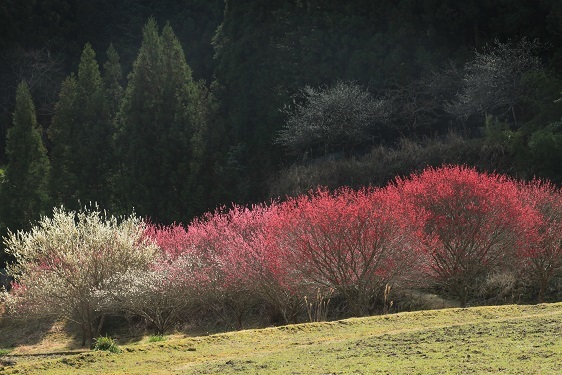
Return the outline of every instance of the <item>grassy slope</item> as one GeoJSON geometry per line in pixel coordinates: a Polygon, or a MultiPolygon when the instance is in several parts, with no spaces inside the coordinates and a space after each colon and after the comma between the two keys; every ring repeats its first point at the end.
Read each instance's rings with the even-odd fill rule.
{"type": "Polygon", "coordinates": [[[415,312],[323,323],[304,324],[257,330],[251,330],[193,338],[175,338],[153,343],[139,342],[122,347],[123,353],[92,352],[43,358],[17,357],[2,357],[15,360],[17,365],[3,368],[0,373],[36,374],[96,374],[100,373],[145,374],[223,374],[238,373],[289,374],[369,374],[373,373],[398,374],[462,373],[557,374],[562,373],[562,303],[545,305],[486,307],[415,312]]]}

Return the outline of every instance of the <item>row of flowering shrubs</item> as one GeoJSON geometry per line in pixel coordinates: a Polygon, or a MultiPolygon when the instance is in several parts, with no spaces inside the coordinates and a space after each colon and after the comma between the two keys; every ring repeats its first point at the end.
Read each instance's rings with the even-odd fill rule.
{"type": "Polygon", "coordinates": [[[227,315],[239,328],[248,309],[278,314],[283,322],[290,323],[307,313],[310,320],[325,317],[328,298],[337,299],[344,315],[361,316],[386,309],[389,291],[433,287],[455,298],[465,307],[486,283],[500,275],[508,275],[535,292],[539,303],[562,268],[562,198],[560,190],[548,183],[539,181],[527,183],[465,167],[445,166],[398,179],[384,188],[367,188],[357,191],[345,188],[332,192],[320,189],[309,194],[269,204],[218,210],[195,220],[186,227],[148,225],[134,216],[118,219],[93,210],[72,213],[57,208],[51,218],[43,218],[30,232],[10,234],[5,240],[7,250],[17,260],[9,269],[16,279],[12,291],[3,295],[7,311],[20,316],[52,314],[76,322],[90,340],[97,335],[107,314],[128,314],[142,317],[161,333],[194,310],[227,315]]]}

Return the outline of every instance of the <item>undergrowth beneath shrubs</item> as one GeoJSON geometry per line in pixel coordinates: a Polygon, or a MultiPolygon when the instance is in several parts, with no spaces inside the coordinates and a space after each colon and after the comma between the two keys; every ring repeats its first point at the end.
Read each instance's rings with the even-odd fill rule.
{"type": "Polygon", "coordinates": [[[165,336],[161,335],[153,335],[148,337],[148,342],[159,342],[166,341],[167,339],[165,336]]]}
{"type": "Polygon", "coordinates": [[[122,351],[121,350],[116,343],[115,340],[110,337],[106,336],[102,336],[102,337],[97,338],[94,345],[93,350],[98,351],[107,351],[113,353],[119,353],[122,351]]]}

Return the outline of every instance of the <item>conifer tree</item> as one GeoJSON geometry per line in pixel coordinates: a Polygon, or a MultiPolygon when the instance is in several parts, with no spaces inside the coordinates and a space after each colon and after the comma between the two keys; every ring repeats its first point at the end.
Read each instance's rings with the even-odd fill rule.
{"type": "Polygon", "coordinates": [[[150,19],[143,29],[143,40],[132,70],[128,77],[128,84],[124,94],[121,110],[119,116],[119,126],[117,136],[117,145],[121,162],[119,174],[119,189],[124,200],[123,204],[128,208],[134,207],[141,214],[157,210],[149,198],[151,192],[159,189],[160,177],[152,178],[152,174],[158,174],[161,162],[155,146],[159,124],[158,108],[161,97],[159,59],[161,52],[160,40],[156,23],[154,19],[150,19]]]}
{"type": "Polygon", "coordinates": [[[108,183],[108,177],[113,161],[113,155],[112,138],[115,131],[111,120],[102,80],[98,64],[95,58],[95,53],[90,45],[86,44],[79,64],[77,85],[78,91],[78,107],[81,111],[81,124],[78,129],[78,142],[80,153],[80,168],[77,173],[79,177],[79,189],[82,193],[80,199],[84,201],[98,202],[102,207],[107,207],[109,203],[110,189],[108,183]]]}
{"type": "Polygon", "coordinates": [[[120,127],[118,137],[118,149],[121,156],[121,179],[122,195],[127,209],[134,208],[139,214],[148,216],[160,222],[169,222],[187,220],[199,209],[201,201],[194,192],[199,186],[192,175],[198,171],[199,163],[195,155],[201,155],[205,147],[201,137],[205,117],[201,105],[199,89],[192,79],[191,70],[187,64],[182,47],[170,26],[166,25],[160,34],[155,20],[150,18],[143,30],[143,41],[129,78],[129,82],[125,92],[120,117],[120,127]]]}
{"type": "Polygon", "coordinates": [[[2,219],[5,227],[12,231],[29,228],[32,222],[37,219],[49,209],[49,201],[48,186],[50,171],[50,166],[46,149],[42,141],[42,131],[37,122],[35,108],[28,86],[24,81],[17,86],[15,109],[13,115],[13,125],[8,131],[7,137],[6,152],[8,161],[5,172],[4,180],[2,184],[1,197],[2,219]]]}
{"type": "Polygon", "coordinates": [[[75,145],[73,141],[77,128],[78,119],[77,106],[77,84],[75,75],[71,74],[62,83],[58,101],[55,107],[55,114],[48,132],[49,139],[52,141],[51,156],[52,173],[51,186],[51,190],[54,201],[57,205],[62,203],[75,205],[79,198],[75,189],[77,185],[77,177],[74,172],[77,168],[78,160],[74,157],[75,151],[75,145]]]}
{"type": "Polygon", "coordinates": [[[109,151],[111,151],[111,161],[107,168],[107,187],[111,195],[110,200],[110,207],[117,211],[121,208],[119,204],[118,190],[116,186],[118,182],[117,177],[118,165],[118,161],[116,156],[115,137],[118,125],[118,116],[124,93],[124,89],[122,85],[123,75],[120,60],[120,56],[112,44],[110,44],[106,52],[107,59],[103,66],[103,73],[102,77],[108,114],[108,120],[111,131],[111,139],[108,140],[110,146],[109,151]]]}
{"type": "Polygon", "coordinates": [[[110,44],[106,52],[107,59],[103,66],[104,72],[103,77],[103,82],[106,94],[106,98],[109,108],[109,113],[112,121],[115,121],[123,95],[123,90],[122,83],[123,75],[120,62],[120,58],[118,53],[112,44],[110,44]]]}
{"type": "Polygon", "coordinates": [[[86,44],[82,54],[77,77],[71,77],[66,80],[63,85],[52,126],[50,135],[53,142],[53,164],[58,179],[54,182],[55,194],[58,198],[58,203],[62,203],[71,208],[89,202],[95,202],[106,208],[110,202],[111,189],[109,185],[109,181],[113,160],[113,151],[112,140],[114,129],[98,64],[95,59],[95,53],[90,45],[86,44]]]}

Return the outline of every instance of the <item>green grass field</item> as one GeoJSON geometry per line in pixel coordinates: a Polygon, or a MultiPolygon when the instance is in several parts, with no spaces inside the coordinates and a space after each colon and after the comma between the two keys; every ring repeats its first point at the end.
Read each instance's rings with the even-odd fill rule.
{"type": "Polygon", "coordinates": [[[54,353],[37,352],[32,355],[21,353],[18,347],[0,357],[0,361],[8,365],[0,368],[0,373],[11,374],[265,374],[471,374],[495,373],[516,374],[562,374],[562,303],[531,306],[507,306],[423,311],[321,323],[302,324],[197,337],[170,336],[164,341],[149,342],[148,337],[136,342],[121,346],[122,353],[90,352],[56,354],[56,351],[73,349],[71,346],[58,346],[54,353]]]}

